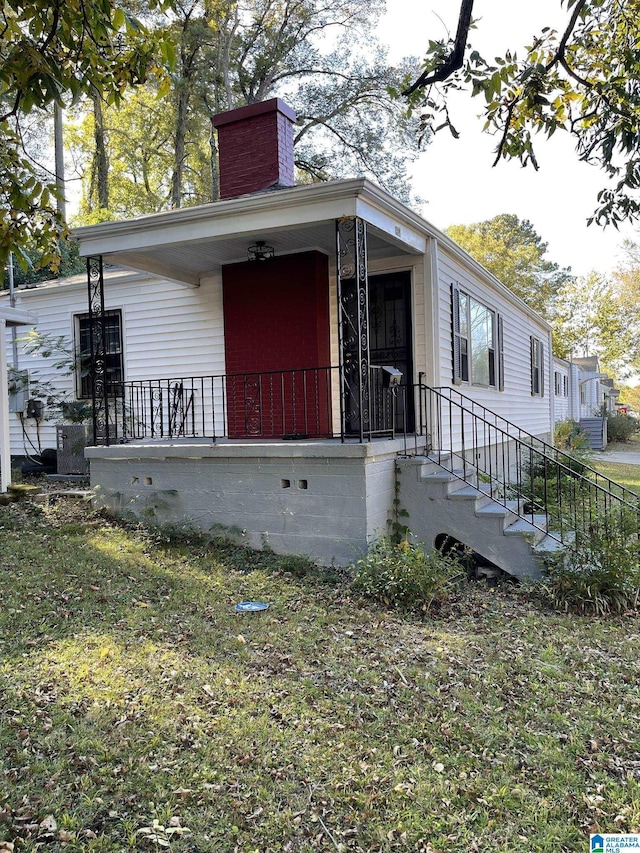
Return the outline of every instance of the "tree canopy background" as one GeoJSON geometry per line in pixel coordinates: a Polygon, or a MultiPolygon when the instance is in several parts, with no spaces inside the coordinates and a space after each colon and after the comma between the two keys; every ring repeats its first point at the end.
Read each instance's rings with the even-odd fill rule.
{"type": "MultiPolygon", "coordinates": [[[[58,240],[65,234],[66,226],[56,207],[57,190],[55,179],[32,155],[26,142],[23,126],[27,119],[44,118],[54,103],[64,105],[86,96],[100,97],[108,103],[117,103],[129,85],[140,83],[159,70],[159,57],[167,64],[171,58],[170,46],[162,33],[152,33],[129,11],[108,0],[24,0],[19,3],[3,4],[0,14],[0,263],[5,267],[9,251],[14,251],[22,263],[29,263],[23,249],[30,245],[36,248],[41,265],[58,264],[58,240]]],[[[161,0],[147,0],[148,9],[159,8],[161,0]]]]}
{"type": "Polygon", "coordinates": [[[597,355],[601,369],[617,380],[625,379],[640,372],[640,246],[630,242],[625,243],[625,262],[609,276],[594,272],[582,277],[574,277],[569,268],[562,268],[547,257],[547,245],[529,222],[511,214],[501,214],[492,219],[470,225],[453,225],[445,232],[530,306],[544,317],[553,327],[553,353],[562,358],[580,357],[597,355]]]}
{"type": "Polygon", "coordinates": [[[474,0],[460,0],[458,27],[454,38],[428,41],[422,74],[407,79],[404,95],[423,118],[426,127],[456,131],[448,112],[449,95],[460,88],[477,98],[486,121],[484,130],[496,136],[495,161],[514,158],[537,169],[536,136],[548,137],[560,130],[573,137],[578,158],[601,168],[615,183],[599,192],[592,220],[600,224],[617,224],[637,218],[640,213],[640,99],[640,55],[637,48],[640,38],[640,0],[557,0],[567,13],[563,28],[543,27],[526,45],[514,44],[499,57],[484,58],[474,46],[474,30],[483,26],[482,20],[474,21],[474,0]]]}
{"type": "Polygon", "coordinates": [[[546,257],[548,247],[528,220],[521,221],[515,214],[501,214],[489,220],[469,225],[453,225],[446,229],[446,233],[488,269],[505,285],[546,319],[551,320],[557,295],[563,284],[572,278],[570,269],[561,269],[559,265],[546,257]]]}
{"type": "Polygon", "coordinates": [[[37,257],[40,265],[55,270],[59,259],[59,239],[66,235],[66,226],[56,209],[57,183],[38,155],[53,103],[71,109],[73,124],[67,135],[72,155],[83,186],[80,217],[83,224],[216,200],[218,193],[216,148],[210,120],[215,113],[275,96],[283,97],[297,110],[296,163],[301,181],[323,180],[363,173],[406,200],[411,194],[405,166],[427,141],[418,131],[420,120],[393,94],[415,60],[391,66],[372,32],[384,5],[380,0],[248,0],[240,6],[232,0],[69,0],[32,0],[12,9],[4,7],[0,21],[0,130],[3,136],[0,148],[0,262],[13,250],[25,267],[37,257]],[[35,118],[40,134],[26,133],[26,122],[35,118]]]}

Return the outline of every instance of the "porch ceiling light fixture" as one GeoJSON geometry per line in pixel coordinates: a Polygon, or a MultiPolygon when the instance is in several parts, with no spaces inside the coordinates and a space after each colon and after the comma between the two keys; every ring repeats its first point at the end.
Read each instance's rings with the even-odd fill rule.
{"type": "Polygon", "coordinates": [[[266,242],[262,240],[258,240],[252,245],[248,246],[248,257],[249,261],[264,261],[274,257],[274,248],[266,244],[266,242]]]}

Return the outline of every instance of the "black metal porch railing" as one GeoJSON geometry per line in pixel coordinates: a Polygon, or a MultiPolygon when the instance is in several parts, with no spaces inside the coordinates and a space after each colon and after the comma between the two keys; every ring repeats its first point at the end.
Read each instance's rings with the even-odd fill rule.
{"type": "Polygon", "coordinates": [[[410,429],[414,436],[414,454],[421,453],[417,436],[425,437],[431,458],[460,479],[483,489],[492,500],[562,544],[591,533],[595,523],[612,523],[629,517],[637,530],[640,513],[639,496],[570,455],[547,443],[451,387],[431,388],[421,381],[412,386],[386,387],[383,371],[372,365],[370,373],[368,426],[366,430],[350,410],[350,401],[341,384],[339,366],[271,372],[154,379],[125,382],[109,388],[108,412],[110,444],[135,440],[210,439],[318,439],[323,438],[367,440],[380,436],[404,438],[404,452],[408,453],[410,429]]]}
{"type": "MultiPolygon", "coordinates": [[[[221,438],[255,439],[362,438],[359,421],[354,428],[353,421],[344,413],[338,366],[309,369],[140,380],[125,382],[111,388],[108,405],[110,444],[146,439],[205,438],[214,441],[221,438]]],[[[390,389],[385,388],[381,372],[372,367],[370,385],[370,420],[364,439],[405,432],[407,388],[390,389]]]]}
{"type": "Polygon", "coordinates": [[[594,526],[630,522],[637,533],[640,516],[640,497],[575,458],[520,428],[506,419],[450,387],[432,388],[421,383],[418,387],[419,405],[419,431],[425,435],[433,459],[462,480],[484,489],[493,500],[562,544],[594,533],[594,526]]]}

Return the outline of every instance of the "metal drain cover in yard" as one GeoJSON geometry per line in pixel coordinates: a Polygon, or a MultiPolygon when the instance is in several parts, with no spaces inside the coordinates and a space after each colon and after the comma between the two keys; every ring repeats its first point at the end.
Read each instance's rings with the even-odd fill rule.
{"type": "Polygon", "coordinates": [[[267,603],[252,601],[248,601],[246,602],[242,602],[235,605],[235,610],[238,612],[255,612],[267,610],[269,606],[267,603]]]}

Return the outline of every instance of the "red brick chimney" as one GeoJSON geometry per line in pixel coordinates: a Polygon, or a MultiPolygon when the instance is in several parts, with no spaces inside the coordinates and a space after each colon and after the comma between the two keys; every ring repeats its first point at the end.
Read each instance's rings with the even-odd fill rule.
{"type": "Polygon", "coordinates": [[[276,98],[267,101],[253,104],[213,116],[213,126],[218,130],[218,141],[221,199],[226,199],[271,188],[294,186],[293,127],[296,117],[294,111],[280,99],[276,98]]]}

